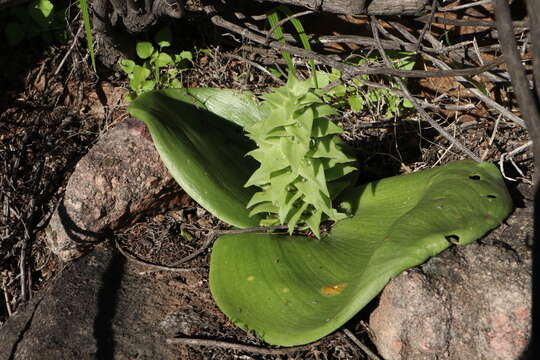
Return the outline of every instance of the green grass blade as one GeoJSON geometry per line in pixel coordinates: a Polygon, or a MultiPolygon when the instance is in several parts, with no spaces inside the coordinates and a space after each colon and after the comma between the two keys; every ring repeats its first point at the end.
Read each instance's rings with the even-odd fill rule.
{"type": "Polygon", "coordinates": [[[83,19],[85,31],[85,36],[87,44],[87,47],[89,51],[93,70],[96,71],[95,52],[94,54],[93,37],[91,27],[91,23],[89,13],[88,4],[88,0],[80,0],[80,3],[79,3],[83,19]]]}
{"type": "MultiPolygon", "coordinates": [[[[282,51],[282,54],[288,66],[289,73],[296,77],[296,70],[292,61],[292,57],[288,51],[282,51]]],[[[277,9],[267,14],[267,18],[271,28],[274,28],[278,23],[280,19],[278,14],[277,9]]],[[[277,26],[273,33],[273,34],[278,42],[285,43],[283,33],[283,29],[281,26],[277,26]]]]}
{"type": "MultiPolygon", "coordinates": [[[[311,51],[312,49],[309,42],[309,39],[301,22],[298,18],[289,19],[291,23],[295,29],[304,48],[305,49],[311,51]]],[[[315,83],[315,87],[318,88],[318,84],[317,79],[315,63],[313,59],[310,59],[309,62],[313,78],[315,83]]],[[[288,7],[284,6],[279,6],[278,9],[283,12],[286,17],[294,16],[292,12],[288,7]]]]}

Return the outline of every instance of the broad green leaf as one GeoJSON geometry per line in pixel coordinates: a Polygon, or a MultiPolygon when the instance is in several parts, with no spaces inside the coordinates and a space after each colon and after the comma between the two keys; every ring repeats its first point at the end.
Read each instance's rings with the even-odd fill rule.
{"type": "Polygon", "coordinates": [[[35,23],[33,25],[39,27],[39,31],[47,30],[47,28],[51,20],[49,17],[54,7],[54,5],[48,0],[34,0],[28,5],[27,15],[30,16],[35,23]]]}
{"type": "Polygon", "coordinates": [[[141,88],[143,92],[148,92],[154,90],[154,89],[156,85],[156,81],[154,80],[146,80],[142,82],[141,87],[141,88]]]}
{"type": "Polygon", "coordinates": [[[357,112],[363,111],[364,103],[362,96],[360,94],[356,94],[348,97],[348,102],[350,106],[352,111],[357,112]]]}
{"type": "Polygon", "coordinates": [[[362,187],[352,189],[342,197],[341,210],[349,210],[355,216],[337,223],[329,236],[320,240],[304,237],[254,233],[222,236],[215,244],[212,253],[210,273],[210,288],[219,307],[236,325],[256,333],[270,344],[289,346],[312,342],[336,330],[350,319],[381,291],[387,282],[404,270],[422,263],[451,246],[450,240],[458,240],[459,245],[468,244],[499,225],[512,209],[511,199],[496,166],[486,163],[479,164],[466,160],[408,175],[402,175],[370,183],[362,187]]]}
{"type": "Polygon", "coordinates": [[[40,10],[43,16],[43,17],[48,18],[50,15],[54,7],[54,5],[48,0],[39,0],[36,5],[35,7],[40,10]]]}
{"type": "Polygon", "coordinates": [[[193,59],[193,55],[191,51],[182,51],[179,55],[181,59],[185,59],[191,61],[193,59]]]}
{"type": "Polygon", "coordinates": [[[343,85],[339,85],[337,86],[328,92],[333,96],[340,97],[342,97],[346,95],[346,87],[343,85]]]}
{"type": "Polygon", "coordinates": [[[150,42],[144,41],[146,42],[138,42],[136,45],[136,52],[138,57],[142,59],[146,59],[150,57],[152,54],[154,50],[153,46],[150,42]]]}
{"type": "Polygon", "coordinates": [[[173,60],[172,60],[171,56],[165,53],[159,53],[156,60],[156,65],[159,67],[164,67],[173,64],[173,60]]]}
{"type": "Polygon", "coordinates": [[[140,91],[145,81],[149,76],[150,74],[150,70],[145,67],[137,65],[136,64],[130,77],[131,78],[130,83],[130,87],[136,91],[140,91]]]}
{"type": "Polygon", "coordinates": [[[245,154],[254,148],[254,144],[243,136],[241,126],[257,121],[259,107],[250,94],[231,90],[209,89],[170,89],[146,93],[138,97],[129,105],[129,112],[134,116],[144,121],[149,129],[160,156],[174,178],[192,198],[216,216],[232,225],[239,227],[249,227],[258,226],[259,217],[250,217],[246,206],[253,193],[252,189],[245,189],[243,185],[257,167],[257,163],[245,154]]]}
{"type": "Polygon", "coordinates": [[[136,63],[132,60],[127,59],[123,59],[121,60],[120,61],[120,66],[123,71],[128,74],[133,73],[136,63]]]}
{"type": "Polygon", "coordinates": [[[410,100],[405,98],[404,97],[402,105],[406,108],[413,108],[414,106],[410,100]]]}

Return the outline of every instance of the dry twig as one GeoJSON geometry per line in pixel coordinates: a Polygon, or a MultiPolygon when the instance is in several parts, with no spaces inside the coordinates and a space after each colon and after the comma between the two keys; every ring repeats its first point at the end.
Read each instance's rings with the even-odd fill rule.
{"type": "Polygon", "coordinates": [[[84,22],[81,20],[78,30],[72,41],[72,43],[68,50],[62,59],[54,73],[55,77],[59,73],[65,62],[68,56],[70,55],[74,48],[77,43],[79,37],[82,32],[84,22]]]}
{"type": "MultiPolygon", "coordinates": [[[[137,258],[133,255],[124,250],[121,246],[118,241],[115,241],[115,245],[119,252],[127,259],[140,265],[146,266],[147,267],[151,267],[155,270],[161,271],[182,272],[187,272],[201,270],[204,268],[181,268],[152,263],[137,258]]],[[[140,274],[144,274],[147,272],[143,272],[140,274]]]]}
{"type": "Polygon", "coordinates": [[[179,337],[177,338],[167,338],[166,340],[167,344],[177,344],[193,346],[198,346],[220,348],[264,355],[283,355],[292,354],[296,352],[305,351],[309,350],[320,343],[321,341],[307,345],[294,347],[273,349],[256,346],[248,345],[208,339],[186,338],[179,337]]]}
{"type": "Polygon", "coordinates": [[[499,168],[504,178],[510,181],[517,181],[517,180],[506,175],[504,168],[504,163],[505,159],[511,163],[522,178],[524,175],[521,170],[513,160],[513,156],[514,156],[522,152],[533,144],[532,140],[528,142],[509,152],[501,154],[499,161],[499,168]]]}
{"type": "MultiPolygon", "coordinates": [[[[522,119],[486,95],[467,79],[462,76],[456,76],[456,79],[473,95],[488,106],[496,110],[509,120],[510,120],[523,127],[525,124],[522,119]]],[[[441,69],[446,70],[452,69],[447,64],[432,55],[422,52],[423,56],[428,60],[441,69]]],[[[393,23],[391,24],[407,38],[413,40],[414,36],[408,32],[405,28],[398,23],[393,23]]],[[[434,37],[427,33],[426,39],[430,41],[435,48],[442,46],[434,37]]]]}
{"type": "MultiPolygon", "coordinates": [[[[463,145],[434,120],[427,113],[418,103],[414,97],[410,93],[404,82],[399,77],[395,77],[394,79],[401,89],[406,97],[413,105],[417,110],[421,117],[426,121],[445,138],[469,157],[477,162],[481,162],[481,159],[470,150],[463,145]]],[[[371,16],[371,27],[375,39],[379,45],[378,48],[383,59],[387,66],[391,66],[391,62],[388,58],[384,50],[380,44],[380,40],[377,25],[376,27],[377,19],[373,16],[371,16]]]]}
{"type": "Polygon", "coordinates": [[[308,15],[314,13],[314,11],[310,10],[306,10],[308,11],[305,11],[293,14],[292,15],[280,20],[268,31],[266,38],[266,43],[269,43],[268,42],[273,35],[274,31],[290,20],[303,16],[308,15]]]}
{"type": "Polygon", "coordinates": [[[438,0],[433,0],[432,2],[432,6],[430,16],[428,20],[424,25],[416,42],[414,50],[416,52],[418,51],[420,47],[426,33],[429,28],[431,27],[434,16],[439,6],[438,0]]]}
{"type": "MultiPolygon", "coordinates": [[[[432,21],[436,23],[448,25],[463,26],[476,26],[481,27],[496,28],[496,23],[492,21],[484,21],[469,19],[464,20],[439,17],[435,16],[432,21]]],[[[514,27],[521,29],[526,29],[529,27],[527,22],[517,21],[512,23],[510,20],[510,24],[513,24],[514,27]]],[[[424,15],[419,17],[415,18],[416,21],[423,22],[429,22],[429,15],[424,15]]]]}
{"type": "Polygon", "coordinates": [[[12,315],[12,311],[11,307],[7,288],[5,279],[3,279],[3,286],[4,298],[7,312],[9,317],[12,315]]]}
{"type": "Polygon", "coordinates": [[[374,360],[380,360],[382,359],[375,354],[365,345],[350,331],[344,327],[343,331],[347,337],[349,337],[354,343],[356,345],[371,359],[374,360]]]}
{"type": "MultiPolygon", "coordinates": [[[[499,34],[499,38],[502,45],[502,49],[511,78],[514,91],[520,109],[523,115],[530,138],[533,142],[533,152],[535,160],[535,178],[539,178],[540,162],[540,111],[537,100],[529,87],[529,83],[518,51],[514,35],[509,6],[506,0],[494,0],[497,27],[499,34]]],[[[534,75],[540,77],[540,73],[534,75]]],[[[540,55],[537,56],[540,60],[540,55]]]]}
{"type": "MultiPolygon", "coordinates": [[[[346,64],[333,58],[332,56],[322,55],[313,51],[306,50],[286,43],[281,43],[277,41],[273,41],[267,44],[267,45],[280,51],[288,51],[297,56],[314,60],[319,63],[330,66],[350,75],[355,76],[363,74],[372,75],[390,75],[404,77],[412,77],[416,78],[433,77],[468,76],[479,74],[495,67],[503,63],[503,59],[499,58],[494,61],[482,66],[465,69],[457,69],[448,71],[442,70],[403,70],[387,67],[357,66],[346,64]]],[[[262,45],[266,45],[266,41],[265,37],[258,35],[247,29],[226,20],[217,13],[214,6],[208,4],[204,8],[214,24],[239,34],[243,37],[262,45]]]]}
{"type": "Polygon", "coordinates": [[[448,12],[460,10],[485,4],[491,2],[491,0],[482,0],[471,3],[455,6],[451,5],[447,7],[439,9],[440,12],[448,12]]]}
{"type": "Polygon", "coordinates": [[[265,68],[259,64],[255,62],[240,56],[232,54],[225,53],[221,54],[221,55],[227,58],[235,59],[241,61],[246,62],[246,63],[255,67],[272,78],[275,81],[282,84],[285,82],[273,74],[265,68]]]}
{"type": "MultiPolygon", "coordinates": [[[[135,261],[143,265],[153,267],[154,269],[142,272],[140,274],[147,274],[160,271],[184,271],[197,269],[199,268],[194,268],[188,269],[178,268],[178,266],[187,262],[195,258],[201,254],[221,235],[260,232],[265,232],[275,230],[284,230],[288,228],[287,226],[279,225],[278,226],[264,227],[257,227],[244,229],[222,230],[210,230],[203,245],[191,254],[186,256],[170,265],[165,265],[149,263],[138,259],[132,259],[135,261]]],[[[118,243],[116,241],[116,245],[121,253],[128,258],[132,258],[129,254],[125,253],[118,243]]]]}

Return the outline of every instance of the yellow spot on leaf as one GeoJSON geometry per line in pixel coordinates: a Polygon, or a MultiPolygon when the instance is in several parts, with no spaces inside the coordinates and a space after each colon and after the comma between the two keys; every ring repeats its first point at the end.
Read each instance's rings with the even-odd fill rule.
{"type": "Polygon", "coordinates": [[[324,295],[336,295],[341,293],[348,285],[347,283],[341,283],[333,285],[328,285],[321,288],[321,293],[324,295]]]}
{"type": "Polygon", "coordinates": [[[282,291],[283,293],[287,293],[291,290],[288,288],[283,288],[282,291]]]}
{"type": "Polygon", "coordinates": [[[252,281],[256,278],[252,275],[249,275],[247,278],[248,281],[252,281]]]}

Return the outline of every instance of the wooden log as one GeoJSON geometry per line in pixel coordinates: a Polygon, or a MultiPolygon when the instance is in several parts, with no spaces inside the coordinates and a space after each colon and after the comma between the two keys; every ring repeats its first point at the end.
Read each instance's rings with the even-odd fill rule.
{"type": "Polygon", "coordinates": [[[313,10],[342,14],[353,15],[358,15],[362,14],[369,15],[420,15],[424,13],[428,4],[428,0],[339,0],[258,0],[261,1],[269,1],[303,7],[313,10]]]}

